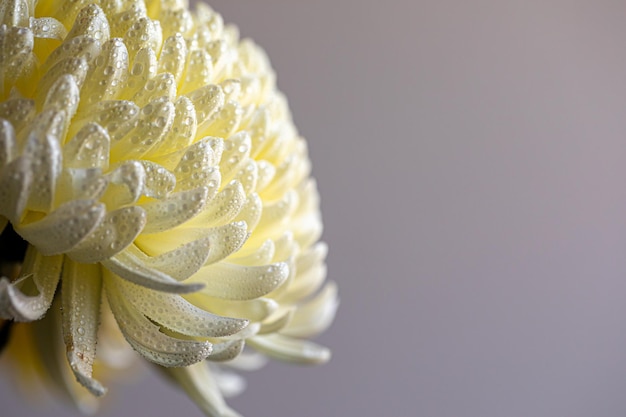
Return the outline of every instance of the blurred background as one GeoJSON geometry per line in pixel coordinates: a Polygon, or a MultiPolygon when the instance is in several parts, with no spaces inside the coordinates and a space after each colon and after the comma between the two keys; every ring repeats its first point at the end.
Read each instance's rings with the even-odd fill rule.
{"type": "MultiPolygon", "coordinates": [[[[266,49],[278,74],[279,87],[288,95],[297,127],[307,139],[322,199],[330,278],[339,283],[341,304],[334,326],[318,340],[334,349],[332,362],[312,369],[273,363],[248,377],[248,391],[228,402],[247,417],[353,416],[366,417],[622,417],[626,415],[626,186],[626,3],[606,0],[474,0],[358,1],[211,0],[210,5],[266,49]]],[[[193,403],[150,372],[142,383],[113,386],[101,416],[202,416],[193,403]]],[[[5,379],[0,380],[1,416],[73,416],[77,413],[59,403],[31,409],[5,379]]]]}

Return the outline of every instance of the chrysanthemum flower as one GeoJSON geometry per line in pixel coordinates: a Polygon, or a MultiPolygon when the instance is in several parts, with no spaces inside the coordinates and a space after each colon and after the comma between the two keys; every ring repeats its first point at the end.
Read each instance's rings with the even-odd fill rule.
{"type": "Polygon", "coordinates": [[[190,11],[186,0],[0,0],[0,226],[4,231],[0,240],[18,254],[12,263],[8,251],[1,256],[4,277],[0,281],[0,310],[4,336],[10,335],[11,362],[49,375],[86,410],[91,404],[87,392],[99,397],[106,391],[101,381],[114,369],[128,365],[127,345],[156,365],[190,395],[208,416],[238,415],[226,406],[219,389],[234,390],[224,366],[254,367],[256,360],[244,345],[273,358],[314,364],[329,359],[329,350],[306,340],[326,328],[333,318],[337,304],[335,285],[324,283],[326,246],[318,241],[322,230],[315,182],[311,177],[306,145],[293,126],[285,98],[276,90],[275,77],[264,52],[249,40],[240,41],[236,28],[224,25],[221,16],[203,4],[190,11]],[[63,340],[66,349],[59,349],[54,340],[63,340]],[[115,323],[128,343],[121,343],[115,323]]]}

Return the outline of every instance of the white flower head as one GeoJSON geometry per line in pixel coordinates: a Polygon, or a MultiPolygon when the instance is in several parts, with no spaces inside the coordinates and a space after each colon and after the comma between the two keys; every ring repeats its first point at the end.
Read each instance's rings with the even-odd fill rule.
{"type": "MultiPolygon", "coordinates": [[[[111,313],[128,344],[146,359],[159,365],[190,395],[208,416],[237,415],[225,405],[220,391],[237,392],[244,384],[221,365],[256,362],[248,353],[241,354],[245,344],[266,355],[289,361],[315,363],[327,361],[330,351],[306,339],[324,330],[332,321],[338,303],[334,283],[324,284],[326,246],[318,241],[322,229],[315,181],[311,177],[306,143],[293,126],[286,100],[275,87],[275,76],[263,51],[249,40],[240,41],[236,28],[224,25],[221,16],[202,3],[192,13],[185,0],[0,0],[0,224],[5,242],[28,242],[16,276],[0,279],[0,315],[6,323],[33,322],[25,330],[62,335],[69,367],[43,359],[75,379],[97,397],[106,391],[93,367],[98,361],[114,368],[126,363],[108,319],[111,313]]],[[[84,407],[83,394],[72,394],[84,407]]],[[[29,339],[35,345],[42,342],[36,336],[29,339]]]]}

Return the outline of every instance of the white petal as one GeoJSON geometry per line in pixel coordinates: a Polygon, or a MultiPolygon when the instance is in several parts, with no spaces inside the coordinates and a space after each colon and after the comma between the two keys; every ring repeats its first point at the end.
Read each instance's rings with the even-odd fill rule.
{"type": "Polygon", "coordinates": [[[314,364],[327,362],[331,358],[331,353],[327,348],[306,340],[295,339],[277,334],[255,336],[247,341],[249,345],[261,352],[273,358],[285,361],[308,364],[314,364]]]}
{"type": "Polygon", "coordinates": [[[211,354],[207,359],[216,362],[220,362],[229,361],[233,359],[239,355],[242,351],[245,345],[245,340],[241,339],[239,340],[234,340],[221,343],[213,344],[213,350],[211,354]]]}
{"type": "Polygon", "coordinates": [[[160,165],[150,161],[142,160],[140,162],[143,166],[145,173],[145,183],[142,192],[145,196],[157,198],[164,198],[173,190],[176,185],[176,176],[160,165]]]}
{"type": "Polygon", "coordinates": [[[194,242],[208,240],[209,248],[209,253],[207,258],[205,259],[204,264],[213,263],[223,259],[239,249],[244,243],[248,236],[246,224],[242,222],[235,222],[223,226],[212,228],[192,228],[180,227],[171,229],[164,232],[153,234],[142,234],[137,239],[137,245],[149,255],[156,256],[178,249],[185,245],[189,245],[194,242]]]}
{"type": "Polygon", "coordinates": [[[265,334],[276,333],[280,331],[284,328],[291,322],[294,312],[295,308],[285,309],[279,314],[269,318],[265,321],[262,324],[258,334],[265,334]]]}
{"type": "Polygon", "coordinates": [[[106,180],[102,175],[101,169],[95,168],[66,168],[62,172],[58,182],[57,191],[55,197],[55,205],[60,205],[62,202],[72,200],[98,200],[105,192],[108,184],[106,180]]]}
{"type": "MultiPolygon", "coordinates": [[[[155,76],[157,72],[157,60],[156,53],[150,48],[143,48],[138,51],[134,58],[130,69],[130,73],[124,89],[121,95],[125,97],[132,97],[138,91],[145,86],[147,82],[155,76]]],[[[146,104],[145,102],[140,105],[146,104]]]]}
{"type": "MultiPolygon", "coordinates": [[[[211,58],[208,52],[203,49],[195,48],[188,52],[186,61],[187,65],[183,74],[182,75],[182,84],[179,93],[186,94],[190,91],[195,90],[189,94],[197,93],[200,88],[207,86],[210,82],[213,75],[212,71],[213,65],[211,58]]],[[[203,110],[204,114],[209,110],[203,110]]],[[[205,105],[204,107],[210,107],[205,105]]],[[[219,105],[221,108],[221,103],[219,105]]]]}
{"type": "Polygon", "coordinates": [[[225,137],[232,135],[238,128],[243,117],[244,111],[240,104],[236,101],[227,101],[215,115],[200,128],[203,135],[207,135],[225,137]]]}
{"type": "Polygon", "coordinates": [[[242,318],[255,322],[260,322],[264,320],[272,314],[279,308],[279,304],[275,301],[269,298],[259,298],[245,301],[227,300],[215,297],[211,297],[201,293],[185,294],[185,298],[201,308],[223,316],[242,318]]]}
{"type": "Polygon", "coordinates": [[[9,121],[13,126],[16,133],[19,133],[25,126],[29,126],[36,112],[35,109],[34,100],[19,98],[12,98],[0,103],[0,117],[1,117],[9,121]]]}
{"type": "Polygon", "coordinates": [[[278,226],[288,220],[295,210],[298,204],[298,196],[296,192],[292,190],[288,190],[280,200],[264,205],[261,218],[256,228],[257,233],[272,236],[273,230],[279,230],[278,226]]]}
{"type": "MultiPolygon", "coordinates": [[[[248,160],[251,148],[251,140],[250,136],[245,130],[232,136],[224,142],[224,152],[220,164],[220,169],[224,182],[229,181],[234,177],[237,172],[248,160]]],[[[226,135],[220,134],[213,135],[223,137],[226,135]]]]}
{"type": "Polygon", "coordinates": [[[139,199],[144,188],[146,177],[145,168],[139,161],[131,160],[122,163],[117,166],[110,172],[106,176],[109,185],[104,196],[102,197],[102,201],[106,203],[109,209],[120,207],[134,203],[139,199]]]}
{"type": "Polygon", "coordinates": [[[4,119],[0,119],[0,167],[5,167],[9,162],[13,160],[17,152],[17,145],[16,134],[13,126],[8,120],[4,119]]]}
{"type": "Polygon", "coordinates": [[[144,288],[119,279],[116,283],[126,299],[138,310],[153,321],[162,326],[181,334],[200,337],[221,337],[235,334],[248,325],[247,320],[229,318],[212,314],[197,307],[178,295],[163,293],[144,288]]]}
{"type": "Polygon", "coordinates": [[[41,220],[22,226],[18,226],[14,229],[26,240],[37,246],[38,250],[44,255],[53,255],[68,252],[85,239],[102,221],[106,210],[104,205],[91,200],[75,200],[64,204],[41,220]]]}
{"type": "Polygon", "coordinates": [[[62,155],[60,145],[62,133],[65,129],[65,124],[67,120],[65,112],[50,110],[40,114],[34,122],[34,127],[28,136],[24,148],[23,155],[32,163],[30,168],[33,176],[27,207],[33,210],[47,212],[51,209],[57,180],[62,168],[62,155]]]}
{"type": "Polygon", "coordinates": [[[230,257],[229,261],[240,264],[253,266],[260,265],[265,265],[271,263],[275,253],[275,245],[273,240],[267,240],[260,246],[257,249],[250,253],[244,254],[237,253],[230,257]]]}
{"type": "Polygon", "coordinates": [[[235,216],[235,221],[245,221],[248,225],[250,231],[253,231],[257,226],[262,214],[263,207],[263,203],[261,199],[257,193],[253,193],[248,195],[246,201],[236,217],[235,216]]]}
{"type": "Polygon", "coordinates": [[[239,355],[227,364],[229,367],[237,370],[246,371],[254,371],[258,370],[262,368],[267,364],[268,360],[267,356],[258,352],[248,349],[246,349],[239,355]]]}
{"type": "Polygon", "coordinates": [[[51,304],[60,278],[63,256],[42,256],[33,246],[29,245],[27,250],[22,268],[22,278],[12,284],[5,278],[0,279],[0,316],[18,321],[32,321],[40,319],[49,309],[51,304]],[[39,295],[26,295],[19,289],[25,284],[29,285],[29,280],[33,283],[39,295]]]}
{"type": "Polygon", "coordinates": [[[89,70],[89,66],[87,60],[82,57],[73,57],[71,56],[60,60],[47,71],[45,73],[40,80],[36,88],[37,95],[35,101],[41,105],[44,103],[47,93],[59,78],[69,74],[74,78],[77,85],[80,88],[83,84],[89,70]]]}
{"type": "Polygon", "coordinates": [[[136,159],[142,157],[161,142],[171,128],[175,115],[175,111],[174,104],[170,102],[167,97],[160,97],[150,102],[142,108],[136,121],[135,127],[122,137],[115,138],[112,142],[111,153],[111,159],[136,159]]]}
{"type": "Polygon", "coordinates": [[[282,292],[278,297],[281,303],[295,303],[315,293],[323,284],[327,274],[327,267],[323,260],[326,255],[327,247],[325,243],[319,243],[303,255],[298,256],[296,262],[296,275],[286,291],[282,292]]]}
{"type": "Polygon", "coordinates": [[[35,37],[40,38],[44,38],[60,40],[60,41],[64,40],[67,35],[67,31],[63,25],[56,19],[49,17],[36,18],[30,17],[29,22],[30,29],[32,30],[35,37]]]}
{"type": "Polygon", "coordinates": [[[200,282],[206,284],[201,293],[214,297],[235,300],[248,300],[264,296],[282,284],[289,274],[289,269],[286,263],[279,263],[267,266],[259,266],[251,267],[232,264],[222,263],[210,265],[200,269],[194,276],[189,279],[193,282],[200,282]]]}
{"type": "MultiPolygon", "coordinates": [[[[214,376],[217,385],[220,391],[225,398],[235,397],[241,394],[246,388],[247,384],[245,378],[234,372],[227,371],[224,366],[220,366],[219,364],[211,366],[211,364],[209,364],[210,369],[214,376]]],[[[228,363],[229,367],[232,360],[228,363]]]]}
{"type": "Polygon", "coordinates": [[[132,245],[128,250],[134,255],[148,268],[160,271],[170,276],[179,281],[182,281],[188,278],[196,272],[205,264],[210,252],[210,242],[208,238],[203,238],[181,246],[168,252],[163,253],[157,256],[147,256],[138,246],[132,245]]]}
{"type": "Polygon", "coordinates": [[[207,203],[203,211],[200,213],[191,221],[187,225],[192,227],[203,226],[219,226],[233,221],[242,208],[246,201],[246,197],[243,188],[240,183],[236,181],[232,181],[220,192],[216,195],[214,199],[207,203]]]}
{"type": "Polygon", "coordinates": [[[80,91],[73,76],[69,75],[64,75],[57,80],[52,86],[46,97],[43,107],[43,111],[53,110],[65,112],[68,120],[73,117],[77,109],[80,97],[80,91]]]}
{"type": "Polygon", "coordinates": [[[258,167],[255,161],[251,158],[247,158],[240,166],[238,172],[236,172],[233,179],[239,181],[242,185],[247,196],[255,191],[258,178],[258,167]]]}
{"type": "Polygon", "coordinates": [[[189,366],[206,358],[211,353],[211,344],[207,342],[200,342],[173,338],[162,333],[158,327],[145,317],[127,300],[115,281],[119,279],[105,272],[105,285],[108,301],[120,328],[125,337],[134,349],[147,359],[160,365],[167,367],[189,366]]]}
{"type": "Polygon", "coordinates": [[[203,287],[203,283],[182,283],[158,270],[153,269],[146,266],[141,259],[131,253],[127,250],[118,254],[111,258],[101,262],[105,267],[122,278],[139,285],[159,291],[174,293],[188,293],[197,291],[203,287]]]}
{"type": "Polygon", "coordinates": [[[90,71],[81,94],[81,106],[88,106],[94,103],[100,102],[116,98],[119,91],[125,83],[128,72],[129,58],[126,46],[122,40],[118,38],[113,38],[104,43],[100,54],[91,66],[90,71]]]}
{"type": "Polygon", "coordinates": [[[147,105],[151,101],[161,97],[167,97],[168,100],[172,101],[176,99],[176,82],[174,76],[169,73],[162,73],[154,76],[146,82],[136,94],[132,96],[132,101],[141,106],[147,105]]]}
{"type": "Polygon", "coordinates": [[[107,131],[99,125],[95,123],[88,123],[81,128],[72,139],[67,142],[63,149],[64,165],[69,168],[99,168],[103,170],[107,169],[109,165],[109,155],[110,139],[107,131]]]}
{"type": "Polygon", "coordinates": [[[206,363],[200,363],[184,368],[170,368],[162,370],[176,381],[204,413],[208,417],[243,417],[231,409],[227,406],[213,377],[206,363]]]}
{"type": "Polygon", "coordinates": [[[143,204],[141,206],[145,211],[147,215],[147,222],[143,231],[145,233],[156,233],[171,229],[183,223],[197,215],[203,208],[206,202],[208,191],[207,187],[201,187],[196,189],[170,194],[167,198],[143,204]]]}
{"type": "Polygon", "coordinates": [[[182,34],[177,33],[172,36],[168,37],[163,44],[162,50],[158,62],[158,72],[167,72],[172,73],[175,77],[177,82],[179,81],[185,66],[187,50],[187,46],[182,34]]]}
{"type": "MultiPolygon", "coordinates": [[[[162,155],[186,148],[190,146],[196,135],[196,114],[195,109],[191,101],[186,96],[180,96],[175,103],[175,117],[171,128],[164,139],[150,151],[149,156],[155,156],[162,155]]],[[[161,57],[164,57],[162,52],[161,57]]]]}
{"type": "Polygon", "coordinates": [[[262,192],[270,183],[274,177],[276,173],[276,169],[270,162],[263,160],[257,160],[258,173],[257,188],[256,192],[262,192]]]}
{"type": "Polygon", "coordinates": [[[136,206],[126,207],[107,213],[105,217],[93,231],[82,241],[71,250],[65,251],[71,258],[79,262],[86,263],[93,263],[105,260],[122,251],[132,243],[135,238],[141,231],[146,219],[145,214],[141,208],[136,206]]]}
{"type": "Polygon", "coordinates": [[[48,70],[61,61],[68,58],[74,58],[83,59],[87,62],[89,62],[100,54],[102,44],[95,39],[90,37],[81,36],[69,39],[71,38],[66,38],[66,41],[60,46],[52,51],[44,63],[40,68],[40,73],[44,75],[48,70]]]}
{"type": "Polygon", "coordinates": [[[337,296],[337,288],[335,282],[329,282],[318,295],[303,305],[298,307],[295,312],[291,321],[285,328],[281,330],[281,334],[289,336],[305,338],[314,336],[324,331],[329,327],[333,320],[339,303],[337,296]]]}
{"type": "Polygon", "coordinates": [[[219,152],[221,152],[221,141],[216,141],[209,138],[205,138],[188,147],[178,162],[174,171],[178,180],[177,189],[184,190],[194,188],[201,186],[206,186],[210,188],[212,192],[209,198],[213,198],[221,182],[221,173],[216,165],[219,160],[219,152]]]}
{"type": "MultiPolygon", "coordinates": [[[[68,18],[74,21],[74,25],[67,36],[70,39],[79,36],[86,35],[97,40],[101,43],[105,43],[109,38],[109,24],[106,16],[100,7],[94,4],[90,4],[81,9],[74,20],[71,15],[59,14],[64,18],[68,18]]],[[[65,7],[77,6],[80,7],[83,3],[79,2],[75,4],[64,4],[65,7]]]]}
{"type": "Polygon", "coordinates": [[[22,156],[17,158],[4,167],[0,181],[0,214],[6,217],[15,224],[19,223],[21,216],[25,209],[28,198],[33,177],[32,173],[30,169],[31,164],[28,158],[22,156]]]}
{"type": "Polygon", "coordinates": [[[63,268],[62,312],[63,332],[67,357],[71,368],[78,382],[96,396],[101,396],[107,391],[100,382],[92,378],[94,360],[96,353],[97,332],[100,319],[100,311],[102,282],[101,269],[100,265],[78,264],[66,257],[63,268]]]}
{"type": "Polygon", "coordinates": [[[89,107],[88,111],[80,110],[72,121],[69,132],[70,136],[74,135],[88,123],[96,123],[100,126],[105,129],[109,136],[111,141],[117,141],[133,129],[139,116],[139,107],[131,101],[116,100],[97,102],[89,107]]]}
{"type": "MultiPolygon", "coordinates": [[[[199,126],[198,131],[198,135],[205,136],[201,130],[203,122],[204,123],[220,110],[224,103],[224,94],[220,86],[205,83],[204,86],[186,95],[192,102],[196,110],[197,121],[199,126]]],[[[189,62],[193,63],[193,58],[189,62]]]]}
{"type": "Polygon", "coordinates": [[[40,360],[37,368],[38,372],[43,371],[59,389],[60,394],[65,394],[72,403],[84,414],[94,414],[98,408],[98,401],[93,395],[77,382],[76,378],[67,363],[66,348],[62,340],[61,315],[60,297],[56,297],[55,301],[49,311],[43,318],[32,323],[32,334],[37,356],[40,360]]]}

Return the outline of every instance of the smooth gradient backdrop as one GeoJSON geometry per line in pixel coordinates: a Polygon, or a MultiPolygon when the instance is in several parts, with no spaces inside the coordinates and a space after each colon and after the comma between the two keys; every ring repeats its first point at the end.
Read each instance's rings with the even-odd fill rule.
{"type": "MultiPolygon", "coordinates": [[[[272,363],[263,370],[249,375],[247,392],[229,402],[247,417],[626,417],[626,107],[626,3],[614,0],[418,0],[413,2],[394,0],[211,0],[211,5],[266,49],[278,74],[279,87],[287,93],[298,129],[307,138],[322,199],[330,278],[339,283],[341,304],[334,326],[318,340],[332,347],[335,356],[327,366],[309,368],[272,363]]],[[[202,413],[182,394],[150,372],[142,383],[113,385],[101,416],[200,417],[202,413]]],[[[0,381],[0,416],[77,416],[72,409],[58,403],[32,409],[4,377],[0,381]]]]}

